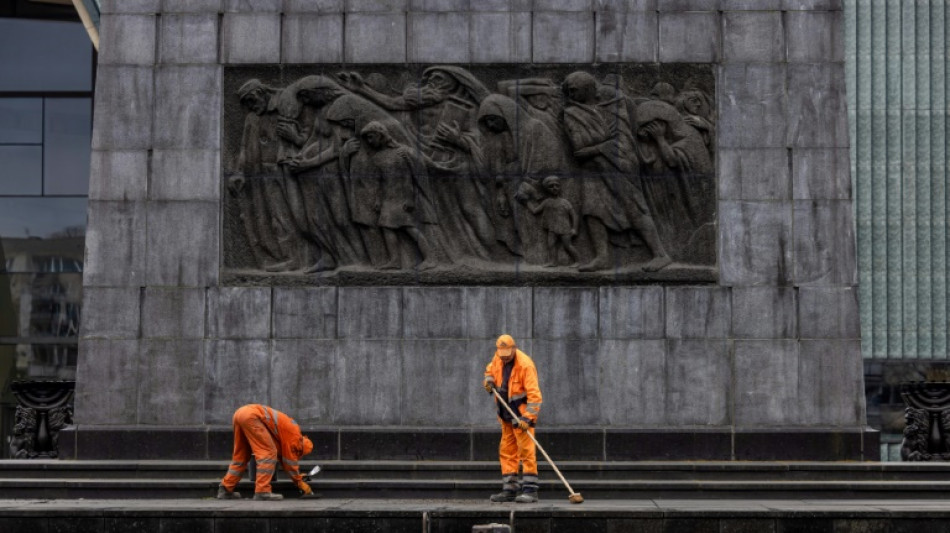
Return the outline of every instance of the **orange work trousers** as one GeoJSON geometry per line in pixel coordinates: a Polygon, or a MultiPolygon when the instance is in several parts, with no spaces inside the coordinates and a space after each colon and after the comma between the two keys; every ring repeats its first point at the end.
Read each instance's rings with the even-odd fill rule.
{"type": "Polygon", "coordinates": [[[272,435],[262,419],[260,410],[250,405],[239,408],[233,416],[234,446],[232,457],[232,462],[226,475],[222,481],[222,485],[229,491],[233,491],[247,469],[252,453],[256,461],[256,470],[255,493],[271,492],[271,480],[275,473],[278,462],[278,449],[272,435]]]}
{"type": "MultiPolygon", "coordinates": [[[[501,421],[502,433],[499,448],[499,458],[503,477],[512,476],[517,476],[518,472],[519,462],[522,463],[522,474],[526,476],[530,475],[536,477],[538,472],[536,457],[536,449],[534,441],[523,431],[512,426],[510,422],[501,421]]],[[[528,431],[533,436],[536,428],[531,427],[528,431]]]]}

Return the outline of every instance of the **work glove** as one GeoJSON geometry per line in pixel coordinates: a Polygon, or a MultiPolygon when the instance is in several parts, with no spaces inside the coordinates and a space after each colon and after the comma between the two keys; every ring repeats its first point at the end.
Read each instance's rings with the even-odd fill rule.
{"type": "Polygon", "coordinates": [[[514,425],[515,425],[520,429],[523,431],[527,431],[530,427],[530,423],[527,419],[523,418],[519,418],[518,420],[513,421],[514,425]]]}
{"type": "Polygon", "coordinates": [[[485,381],[484,383],[484,387],[487,393],[491,394],[494,388],[494,384],[493,383],[489,381],[485,381]]]}
{"type": "Polygon", "coordinates": [[[305,481],[301,481],[297,483],[297,487],[301,492],[303,496],[307,496],[312,494],[313,492],[310,486],[305,481]]]}

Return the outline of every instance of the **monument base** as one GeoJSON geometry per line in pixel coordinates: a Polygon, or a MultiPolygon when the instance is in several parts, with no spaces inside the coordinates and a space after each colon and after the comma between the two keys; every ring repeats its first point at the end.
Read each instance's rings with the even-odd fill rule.
{"type": "MultiPolygon", "coordinates": [[[[556,461],[679,461],[698,460],[723,461],[880,461],[879,431],[845,428],[774,429],[740,430],[722,429],[580,428],[541,428],[537,435],[539,441],[556,461]]],[[[496,461],[499,432],[496,428],[462,428],[344,427],[304,429],[315,445],[311,460],[343,460],[496,461]]],[[[230,427],[70,426],[60,433],[60,456],[65,459],[95,460],[99,459],[124,460],[164,459],[169,460],[226,460],[232,453],[232,431],[230,427]]]]}

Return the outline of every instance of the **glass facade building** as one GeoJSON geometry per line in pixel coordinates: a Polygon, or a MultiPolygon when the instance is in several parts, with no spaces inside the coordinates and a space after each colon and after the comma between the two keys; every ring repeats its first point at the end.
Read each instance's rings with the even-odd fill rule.
{"type": "Polygon", "coordinates": [[[13,380],[74,380],[77,358],[77,341],[81,318],[83,257],[89,175],[95,55],[90,39],[71,6],[39,8],[12,1],[9,6],[0,9],[0,388],[0,437],[3,443],[0,458],[8,456],[7,438],[11,431],[15,401],[9,389],[13,380]]]}

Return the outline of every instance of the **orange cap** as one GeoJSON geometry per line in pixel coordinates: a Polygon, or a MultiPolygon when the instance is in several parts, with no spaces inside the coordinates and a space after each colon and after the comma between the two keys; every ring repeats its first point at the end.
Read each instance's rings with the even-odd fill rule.
{"type": "Polygon", "coordinates": [[[516,343],[512,336],[507,334],[503,334],[497,339],[496,344],[496,348],[505,348],[516,347],[516,343]]]}
{"type": "Polygon", "coordinates": [[[307,437],[303,435],[303,456],[307,455],[311,453],[313,449],[313,444],[311,440],[307,437]]]}

